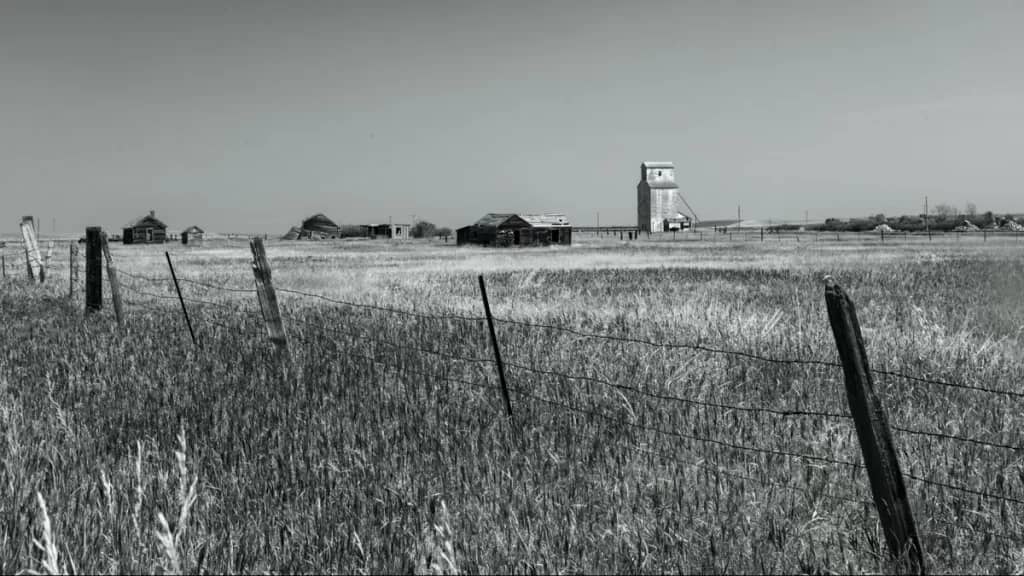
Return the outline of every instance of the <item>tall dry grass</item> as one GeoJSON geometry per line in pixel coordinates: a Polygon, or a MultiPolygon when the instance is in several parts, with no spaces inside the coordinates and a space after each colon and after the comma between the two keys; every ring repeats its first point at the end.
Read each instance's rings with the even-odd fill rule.
{"type": "MultiPolygon", "coordinates": [[[[861,460],[851,423],[840,419],[777,415],[789,411],[845,412],[842,374],[829,366],[766,363],[735,356],[604,340],[498,322],[522,443],[515,443],[505,419],[492,365],[458,358],[487,359],[491,353],[482,322],[399,315],[280,293],[295,362],[288,371],[274,363],[253,294],[218,290],[253,286],[245,244],[211,244],[201,249],[172,248],[179,276],[216,287],[183,283],[190,305],[202,349],[192,348],[158,249],[113,247],[120,269],[155,281],[124,277],[130,313],[125,330],[115,330],[108,311],[88,320],[54,293],[8,282],[0,293],[0,410],[3,420],[0,570],[107,572],[677,572],[885,572],[889,566],[862,469],[779,454],[801,454],[854,464],[861,460]],[[45,531],[38,493],[53,512],[45,531]],[[771,408],[774,414],[736,408],[771,408]]],[[[571,249],[494,251],[411,244],[332,243],[268,245],[276,285],[330,297],[437,314],[481,315],[474,274],[484,272],[496,316],[654,342],[688,342],[764,356],[835,361],[819,278],[831,273],[856,299],[874,367],[973,385],[1013,389],[1024,374],[1019,346],[1024,317],[1022,247],[1010,242],[880,246],[868,243],[682,244],[587,242],[571,249]]],[[[1021,506],[909,481],[908,488],[932,572],[1020,572],[1021,506]]],[[[1021,446],[1021,401],[882,377],[877,382],[895,426],[1021,446]]],[[[904,471],[937,482],[1023,499],[1024,470],[1016,451],[897,432],[904,471]]]]}

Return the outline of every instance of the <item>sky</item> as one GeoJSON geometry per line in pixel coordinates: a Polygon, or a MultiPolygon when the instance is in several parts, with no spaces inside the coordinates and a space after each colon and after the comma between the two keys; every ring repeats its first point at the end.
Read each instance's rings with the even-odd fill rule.
{"type": "Polygon", "coordinates": [[[116,229],[152,209],[174,230],[194,224],[220,232],[284,232],[308,215],[321,211],[342,224],[423,219],[455,228],[490,211],[564,212],[578,225],[634,224],[640,162],[674,161],[679,186],[701,219],[741,217],[782,220],[923,212],[924,201],[1003,212],[1024,212],[1024,74],[1019,73],[1024,46],[1024,1],[678,1],[532,0],[203,1],[2,0],[0,9],[0,232],[16,231],[22,215],[36,215],[43,232],[79,232],[91,224],[116,229]]]}

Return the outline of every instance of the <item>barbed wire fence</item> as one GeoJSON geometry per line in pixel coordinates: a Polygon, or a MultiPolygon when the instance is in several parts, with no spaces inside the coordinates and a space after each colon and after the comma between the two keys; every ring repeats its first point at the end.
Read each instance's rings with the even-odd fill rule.
{"type": "MultiPolygon", "coordinates": [[[[862,484],[871,464],[852,455],[855,414],[826,407],[762,405],[748,400],[722,400],[679,393],[670,383],[652,384],[637,378],[601,376],[581,364],[570,370],[549,359],[505,345],[514,342],[562,339],[582,348],[615,345],[638,356],[647,353],[681,353],[825,374],[833,382],[838,381],[845,364],[833,360],[777,357],[742,349],[730,349],[702,341],[664,341],[515,318],[492,317],[500,335],[494,341],[508,352],[504,362],[488,354],[484,336],[488,317],[452,312],[423,311],[342,299],[288,287],[275,287],[276,292],[286,296],[278,311],[287,337],[310,349],[329,343],[349,361],[365,363],[386,374],[465,388],[492,395],[497,406],[503,393],[511,396],[514,411],[529,418],[508,419],[518,426],[552,414],[565,420],[578,440],[610,443],[641,456],[702,471],[707,475],[861,507],[881,506],[862,484]],[[797,442],[788,443],[756,433],[761,443],[723,436],[714,425],[720,419],[741,417],[755,419],[754,431],[763,430],[764,423],[797,422],[805,429],[820,429],[827,425],[844,430],[847,438],[830,452],[815,452],[797,442]],[[372,324],[382,318],[408,320],[411,332],[422,323],[438,325],[449,333],[466,335],[462,344],[441,349],[410,338],[404,340],[372,330],[372,324]],[[343,324],[328,323],[311,303],[365,315],[343,324]],[[782,482],[763,473],[768,466],[787,466],[794,482],[782,482]],[[804,486],[799,481],[815,474],[831,478],[829,490],[804,486]],[[502,385],[493,383],[500,374],[502,385]]],[[[970,512],[984,500],[1001,508],[1003,515],[1023,512],[1024,445],[1018,437],[1005,433],[982,437],[941,429],[923,429],[896,421],[888,427],[904,440],[978,447],[992,457],[994,468],[973,469],[966,461],[959,467],[933,465],[930,469],[902,471],[899,481],[911,481],[917,504],[929,511],[928,502],[954,496],[966,504],[951,522],[938,514],[926,516],[925,526],[933,522],[1018,546],[1024,543],[1024,534],[993,531],[994,519],[970,512]]],[[[163,277],[117,269],[130,319],[136,313],[171,316],[192,315],[200,342],[214,338],[266,338],[271,316],[257,286],[220,285],[179,274],[177,289],[170,275],[163,277]]],[[[893,370],[866,369],[869,374],[899,388],[920,388],[1020,402],[1024,396],[1007,385],[984,385],[935,379],[893,370]]],[[[69,298],[85,293],[86,279],[76,274],[76,247],[73,243],[64,275],[70,286],[69,298]]],[[[27,266],[26,256],[8,246],[1,251],[6,268],[27,266]]],[[[907,553],[905,544],[892,551],[895,560],[907,553]]]]}

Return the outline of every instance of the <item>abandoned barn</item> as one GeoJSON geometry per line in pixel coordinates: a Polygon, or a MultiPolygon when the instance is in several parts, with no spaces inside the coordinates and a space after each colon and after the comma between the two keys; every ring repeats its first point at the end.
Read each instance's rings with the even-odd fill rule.
{"type": "Polygon", "coordinates": [[[323,214],[319,213],[304,220],[300,226],[293,227],[281,238],[285,240],[314,240],[369,237],[367,226],[358,225],[339,225],[323,214]]]}
{"type": "Polygon", "coordinates": [[[181,232],[181,242],[185,245],[197,245],[202,244],[205,232],[199,227],[194,225],[181,232]]]}
{"type": "Polygon", "coordinates": [[[340,234],[340,227],[333,221],[322,213],[318,213],[304,220],[300,225],[298,239],[319,239],[338,238],[340,234]]]}
{"type": "Polygon", "coordinates": [[[572,226],[564,214],[516,214],[506,213],[498,214],[492,213],[485,216],[473,224],[457,230],[457,245],[474,244],[489,246],[546,245],[554,244],[570,245],[572,240],[572,226]]]}
{"type": "Polygon", "coordinates": [[[155,211],[150,211],[148,215],[142,217],[124,227],[123,230],[122,239],[124,244],[140,244],[165,243],[167,236],[167,225],[155,217],[155,211]]]}

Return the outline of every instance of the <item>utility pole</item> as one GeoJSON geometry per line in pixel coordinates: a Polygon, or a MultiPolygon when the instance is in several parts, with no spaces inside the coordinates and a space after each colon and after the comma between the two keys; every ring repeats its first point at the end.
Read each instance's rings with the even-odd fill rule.
{"type": "Polygon", "coordinates": [[[737,204],[737,229],[739,229],[742,220],[741,215],[741,206],[737,204]]]}
{"type": "Polygon", "coordinates": [[[924,218],[926,230],[930,238],[929,210],[929,200],[926,194],[925,201],[925,211],[924,218]]]}
{"type": "Polygon", "coordinates": [[[596,214],[596,219],[597,225],[596,223],[597,228],[600,228],[600,215],[599,210],[596,214]]]}
{"type": "Polygon", "coordinates": [[[809,224],[809,219],[808,212],[809,211],[805,210],[805,229],[809,224]]]}

